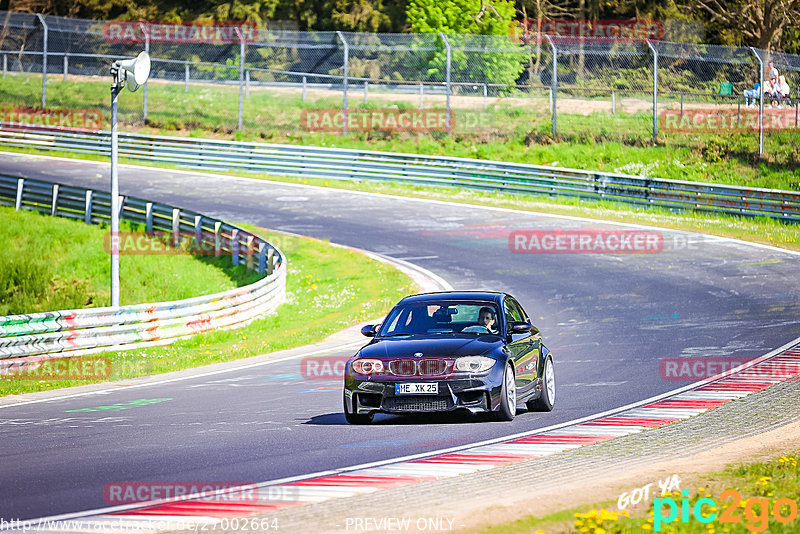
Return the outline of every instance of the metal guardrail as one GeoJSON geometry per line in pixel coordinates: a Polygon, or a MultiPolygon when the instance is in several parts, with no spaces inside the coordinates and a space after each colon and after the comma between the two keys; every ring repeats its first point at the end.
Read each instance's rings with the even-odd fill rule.
{"type": "MultiPolygon", "coordinates": [[[[120,155],[131,160],[172,164],[189,168],[213,171],[236,169],[278,175],[344,180],[393,181],[543,195],[613,200],[636,205],[655,206],[678,210],[691,210],[747,216],[766,216],[785,221],[800,222],[800,196],[798,192],[638,177],[629,175],[474,159],[333,148],[228,141],[119,133],[120,155]]],[[[48,150],[109,155],[109,132],[83,133],[45,132],[0,128],[0,145],[48,150]]]]}
{"type": "MultiPolygon", "coordinates": [[[[125,306],[58,311],[0,317],[0,368],[7,369],[27,360],[71,356],[106,350],[119,350],[166,343],[198,333],[216,329],[242,326],[262,315],[272,311],[285,300],[287,267],[285,257],[279,249],[255,235],[235,226],[191,211],[132,197],[121,197],[120,219],[143,224],[148,232],[162,232],[177,244],[188,239],[210,254],[231,256],[233,265],[242,264],[266,276],[253,284],[223,292],[177,301],[125,306]]],[[[82,220],[90,224],[110,221],[110,193],[23,178],[0,176],[0,204],[48,213],[52,215],[82,220]]]]}

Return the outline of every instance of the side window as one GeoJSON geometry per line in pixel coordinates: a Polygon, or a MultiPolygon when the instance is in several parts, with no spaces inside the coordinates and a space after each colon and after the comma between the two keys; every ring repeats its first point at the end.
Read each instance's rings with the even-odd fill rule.
{"type": "Polygon", "coordinates": [[[512,300],[511,302],[513,307],[516,308],[519,317],[521,317],[520,321],[530,321],[527,315],[524,311],[521,306],[516,300],[512,300]]]}
{"type": "Polygon", "coordinates": [[[520,313],[519,309],[511,299],[505,299],[505,312],[507,321],[522,321],[523,319],[520,313]]]}

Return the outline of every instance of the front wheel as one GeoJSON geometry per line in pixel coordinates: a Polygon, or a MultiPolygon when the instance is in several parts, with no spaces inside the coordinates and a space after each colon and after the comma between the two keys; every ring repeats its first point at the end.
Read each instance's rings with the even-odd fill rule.
{"type": "Polygon", "coordinates": [[[373,420],[374,414],[362,414],[350,413],[348,410],[346,398],[343,397],[343,409],[346,421],[350,424],[355,425],[361,425],[370,424],[373,420]]]}
{"type": "Polygon", "coordinates": [[[556,392],[556,385],[552,360],[549,356],[545,361],[543,377],[542,392],[538,398],[527,403],[528,409],[534,411],[548,412],[552,410],[555,402],[556,392]]]}
{"type": "Polygon", "coordinates": [[[509,362],[504,369],[503,381],[501,389],[501,401],[498,411],[494,412],[495,419],[499,421],[509,421],[513,420],[516,414],[516,402],[517,404],[515,377],[512,366],[509,362]]]}

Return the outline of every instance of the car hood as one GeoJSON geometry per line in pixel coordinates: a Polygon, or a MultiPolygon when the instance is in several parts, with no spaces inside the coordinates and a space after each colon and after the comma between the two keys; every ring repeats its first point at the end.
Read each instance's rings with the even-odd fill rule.
{"type": "Polygon", "coordinates": [[[422,353],[422,357],[456,357],[470,355],[483,355],[502,346],[502,340],[497,335],[485,335],[471,336],[436,335],[432,336],[402,336],[377,339],[370,344],[361,349],[361,357],[388,359],[403,357],[412,357],[417,353],[422,353]]]}

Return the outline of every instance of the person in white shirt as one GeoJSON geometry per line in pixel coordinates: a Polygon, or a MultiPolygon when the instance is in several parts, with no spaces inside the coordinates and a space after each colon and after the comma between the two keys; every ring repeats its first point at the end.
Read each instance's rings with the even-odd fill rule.
{"type": "Polygon", "coordinates": [[[778,79],[779,75],[778,70],[774,67],[774,63],[775,62],[771,61],[768,64],[768,74],[767,78],[771,80],[772,79],[778,79]]]}

